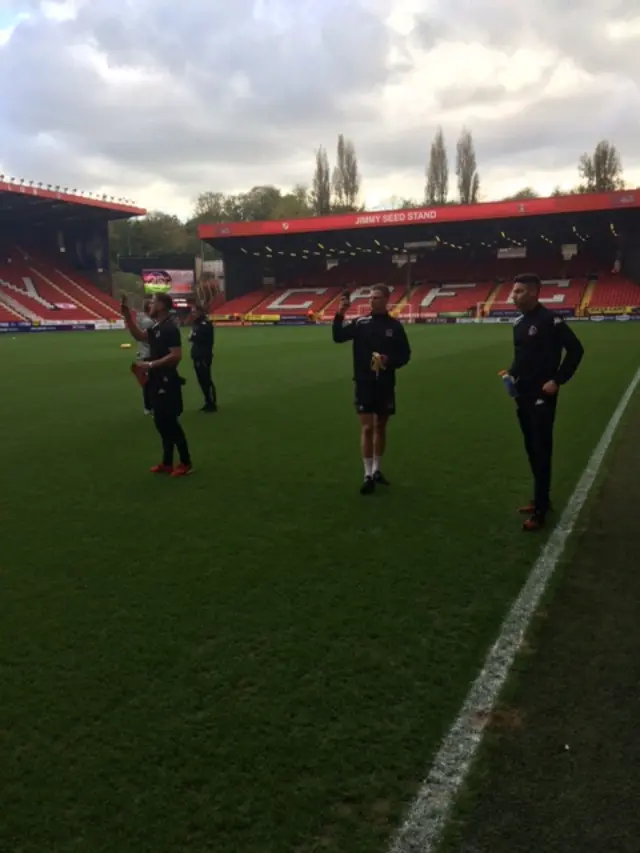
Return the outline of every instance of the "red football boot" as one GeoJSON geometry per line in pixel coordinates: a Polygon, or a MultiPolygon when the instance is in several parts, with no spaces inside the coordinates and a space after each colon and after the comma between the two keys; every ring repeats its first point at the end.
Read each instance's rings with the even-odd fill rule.
{"type": "Polygon", "coordinates": [[[193,469],[191,464],[187,464],[179,463],[171,473],[171,477],[182,477],[187,476],[191,474],[193,469]]]}
{"type": "Polygon", "coordinates": [[[168,466],[161,463],[150,468],[150,473],[157,474],[169,474],[169,475],[173,474],[174,470],[173,466],[168,466]]]}
{"type": "MultiPolygon", "coordinates": [[[[518,511],[520,514],[527,515],[531,515],[535,514],[535,504],[533,500],[526,505],[519,508],[518,511]]],[[[549,506],[549,511],[552,511],[553,508],[551,504],[549,506]]]]}
{"type": "Polygon", "coordinates": [[[522,526],[522,530],[526,532],[539,532],[545,525],[545,517],[542,515],[534,513],[530,518],[523,522],[522,526]]]}

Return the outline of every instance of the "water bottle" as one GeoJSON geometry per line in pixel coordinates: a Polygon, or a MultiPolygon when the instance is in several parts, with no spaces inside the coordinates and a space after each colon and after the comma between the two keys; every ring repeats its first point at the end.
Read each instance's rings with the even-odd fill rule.
{"type": "Polygon", "coordinates": [[[502,378],[503,383],[508,395],[513,398],[517,397],[517,392],[515,382],[509,374],[504,374],[502,378]]]}

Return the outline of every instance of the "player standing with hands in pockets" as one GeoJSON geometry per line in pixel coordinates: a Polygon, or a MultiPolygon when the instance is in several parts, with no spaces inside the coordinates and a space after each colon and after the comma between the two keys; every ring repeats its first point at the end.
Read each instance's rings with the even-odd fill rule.
{"type": "Polygon", "coordinates": [[[573,331],[560,316],[546,308],[539,300],[541,284],[539,277],[530,273],[516,276],[512,293],[513,301],[522,314],[514,326],[514,360],[508,371],[503,371],[502,375],[510,395],[515,398],[518,419],[534,481],[534,499],[520,511],[531,516],[523,523],[523,530],[534,532],[543,528],[550,505],[550,495],[553,443],[553,434],[559,389],[573,377],[583,357],[584,349],[573,331]]]}
{"type": "Polygon", "coordinates": [[[207,316],[206,311],[201,305],[195,304],[192,309],[193,323],[192,329],[189,339],[191,343],[191,355],[197,380],[204,395],[204,401],[203,412],[217,412],[217,395],[212,376],[212,369],[214,345],[214,326],[207,316]]]}
{"type": "Polygon", "coordinates": [[[360,423],[361,447],[364,466],[364,481],[359,492],[364,495],[374,493],[376,485],[389,485],[380,468],[381,459],[386,449],[386,431],[389,417],[395,414],[396,408],[395,394],[396,370],[407,364],[411,356],[410,346],[403,325],[388,313],[389,290],[384,284],[372,287],[370,301],[370,314],[345,323],[345,316],[350,303],[348,294],[344,293],[333,322],[332,335],[334,343],[353,342],[353,358],[355,405],[360,423]]]}

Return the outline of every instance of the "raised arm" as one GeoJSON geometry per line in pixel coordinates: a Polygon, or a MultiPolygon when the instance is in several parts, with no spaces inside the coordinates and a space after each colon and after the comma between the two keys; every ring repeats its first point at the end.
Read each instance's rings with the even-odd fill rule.
{"type": "Polygon", "coordinates": [[[344,343],[354,339],[357,326],[356,321],[345,322],[345,315],[349,305],[349,298],[343,297],[339,305],[338,310],[334,318],[332,326],[332,338],[335,343],[344,343]]]}
{"type": "Polygon", "coordinates": [[[137,325],[133,317],[132,313],[128,304],[128,300],[126,294],[122,294],[121,299],[121,312],[128,331],[135,340],[146,343],[148,342],[148,331],[140,329],[137,325]]]}
{"type": "Polygon", "coordinates": [[[332,328],[332,335],[334,343],[344,343],[353,340],[355,336],[356,322],[352,321],[345,323],[344,316],[337,314],[334,318],[332,328]]]}

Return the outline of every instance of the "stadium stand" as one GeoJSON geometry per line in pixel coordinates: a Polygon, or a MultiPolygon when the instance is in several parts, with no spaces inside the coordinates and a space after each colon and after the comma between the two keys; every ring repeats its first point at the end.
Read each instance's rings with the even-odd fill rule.
{"type": "Polygon", "coordinates": [[[54,258],[42,256],[35,254],[31,256],[25,252],[24,256],[30,268],[38,274],[46,278],[53,284],[68,294],[70,298],[92,313],[96,313],[102,318],[108,320],[120,318],[119,304],[112,296],[98,289],[91,281],[76,270],[54,258]]]}
{"type": "Polygon", "coordinates": [[[4,322],[8,323],[15,322],[22,322],[25,318],[20,314],[9,307],[8,305],[4,304],[0,300],[0,322],[4,322]]]}
{"type": "Polygon", "coordinates": [[[292,288],[281,290],[274,290],[255,307],[251,313],[257,315],[277,314],[287,316],[304,315],[310,313],[314,314],[318,312],[329,302],[339,295],[341,288],[324,286],[318,287],[308,286],[304,288],[292,288]]]}
{"type": "Polygon", "coordinates": [[[268,291],[254,291],[241,297],[224,302],[211,311],[215,316],[258,315],[280,314],[285,316],[306,315],[310,313],[323,316],[334,309],[343,291],[348,288],[352,294],[352,308],[349,314],[354,316],[360,313],[369,296],[371,285],[385,283],[392,291],[391,305],[397,304],[406,290],[406,272],[386,258],[381,258],[375,262],[348,261],[325,270],[306,275],[303,270],[281,276],[277,287],[268,291]]]}
{"type": "MultiPolygon", "coordinates": [[[[455,267],[451,272],[442,266],[437,277],[451,283],[416,284],[409,288],[403,284],[389,284],[391,292],[390,311],[402,320],[410,322],[421,318],[451,316],[485,316],[492,311],[514,311],[511,298],[512,283],[509,279],[496,283],[495,279],[475,282],[454,279],[455,267]]],[[[253,315],[305,316],[311,314],[325,322],[333,317],[344,289],[355,283],[354,276],[356,271],[352,266],[347,281],[342,281],[340,287],[317,286],[300,278],[296,281],[301,286],[272,290],[267,295],[262,291],[255,291],[237,299],[220,303],[210,310],[216,317],[253,315]]],[[[627,279],[606,275],[596,280],[589,281],[585,278],[560,278],[556,262],[555,273],[550,265],[544,266],[550,276],[543,279],[542,302],[550,307],[578,314],[589,308],[629,308],[640,307],[640,287],[627,279]]],[[[351,306],[347,314],[347,320],[366,313],[372,285],[361,285],[350,291],[351,306]]]]}
{"type": "Polygon", "coordinates": [[[617,276],[606,274],[597,279],[594,283],[587,302],[584,307],[591,309],[607,309],[620,307],[631,308],[640,308],[640,286],[622,276],[617,276]]]}
{"type": "MultiPolygon", "coordinates": [[[[351,319],[369,312],[369,301],[371,293],[371,289],[374,285],[359,286],[356,290],[352,291],[350,296],[351,300],[349,309],[346,314],[346,319],[351,319]]],[[[387,284],[390,290],[389,307],[389,311],[397,315],[398,307],[405,297],[407,292],[407,285],[400,285],[396,283],[387,284]]],[[[332,318],[335,313],[336,305],[334,300],[333,304],[326,307],[326,309],[323,313],[323,318],[327,319],[332,318]]]]}
{"type": "Polygon", "coordinates": [[[108,226],[109,221],[142,215],[146,212],[125,200],[79,194],[48,185],[29,183],[0,177],[0,330],[7,333],[13,326],[24,332],[34,325],[53,328],[100,328],[121,322],[118,302],[97,284],[108,286],[108,226]]]}
{"type": "Polygon", "coordinates": [[[51,280],[56,277],[56,270],[50,267],[37,268],[30,263],[29,256],[23,257],[19,251],[5,252],[5,261],[0,267],[0,283],[5,295],[11,298],[19,305],[22,314],[44,322],[88,322],[104,320],[113,312],[106,309],[106,305],[100,310],[97,301],[95,309],[87,306],[85,302],[89,300],[88,294],[84,294],[84,300],[78,299],[77,292],[74,296],[62,288],[59,282],[51,280]]]}
{"type": "MultiPolygon", "coordinates": [[[[434,316],[446,314],[469,314],[475,311],[478,304],[486,301],[496,286],[493,282],[458,282],[454,284],[435,285],[437,284],[418,285],[412,289],[409,298],[399,314],[400,319],[410,320],[421,316],[434,316]]],[[[448,276],[449,280],[453,280],[452,276],[448,276]]]]}
{"type": "Polygon", "coordinates": [[[252,312],[259,303],[264,300],[265,296],[264,291],[252,291],[237,298],[225,301],[220,305],[214,313],[216,317],[222,317],[227,316],[231,317],[242,316],[252,312]]]}
{"type": "Polygon", "coordinates": [[[320,293],[308,306],[317,321],[330,321],[343,288],[350,291],[352,302],[348,317],[363,313],[370,285],[383,282],[393,290],[391,311],[407,322],[449,322],[483,318],[507,321],[518,314],[509,296],[515,274],[534,272],[544,281],[542,299],[565,316],[583,316],[609,304],[611,314],[631,314],[640,288],[623,282],[640,281],[640,250],[634,249],[640,228],[640,190],[428,208],[337,214],[286,221],[218,223],[199,226],[198,236],[223,256],[225,265],[225,285],[229,299],[218,311],[252,311],[254,321],[274,322],[274,314],[283,315],[286,323],[298,312],[302,321],[303,305],[296,301],[304,289],[325,289],[334,296],[323,303],[320,293]],[[259,282],[270,282],[270,290],[259,291],[259,282]],[[627,276],[612,280],[612,269],[627,276]]]}
{"type": "Polygon", "coordinates": [[[5,300],[12,299],[17,305],[21,313],[30,319],[46,321],[88,322],[95,319],[99,319],[99,315],[90,313],[53,284],[44,276],[35,272],[25,263],[13,257],[7,260],[0,268],[0,282],[5,300]]]}
{"type": "MultiPolygon", "coordinates": [[[[198,235],[224,255],[234,253],[234,262],[224,273],[229,298],[217,294],[208,306],[216,320],[274,321],[274,314],[290,322],[297,319],[329,321],[345,288],[351,293],[350,318],[366,312],[371,287],[382,282],[391,289],[390,311],[407,322],[451,321],[457,318],[494,316],[506,318],[515,312],[510,297],[512,276],[525,271],[536,272],[544,281],[542,300],[566,316],[605,313],[632,313],[640,307],[640,280],[640,256],[619,275],[611,273],[614,257],[617,274],[623,245],[631,246],[640,220],[640,196],[626,192],[556,198],[369,214],[361,212],[287,222],[260,223],[246,222],[201,227],[198,235]]],[[[57,188],[27,187],[0,181],[0,231],[8,242],[0,250],[0,324],[31,323],[77,326],[118,322],[118,302],[96,285],[104,285],[101,267],[108,258],[108,220],[144,214],[142,210],[112,199],[71,196],[57,188]]]]}
{"type": "MultiPolygon", "coordinates": [[[[551,309],[558,308],[567,309],[574,313],[580,305],[587,283],[586,279],[543,279],[541,293],[541,302],[551,309]]],[[[505,282],[499,286],[484,304],[485,311],[513,308],[513,303],[510,297],[513,286],[511,282],[505,282]]]]}
{"type": "Polygon", "coordinates": [[[226,300],[223,294],[217,294],[208,304],[208,310],[207,308],[209,314],[214,314],[218,312],[224,304],[226,300]]]}

